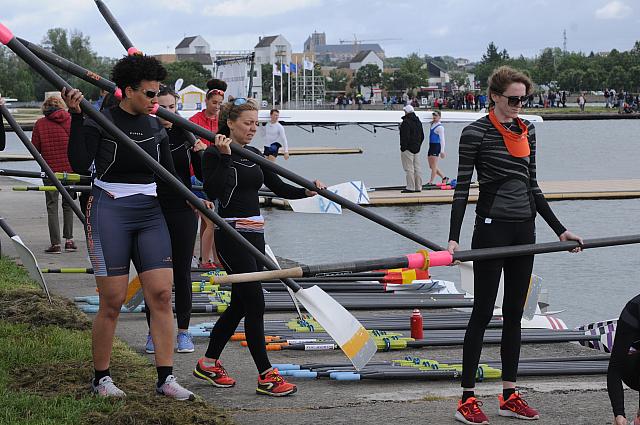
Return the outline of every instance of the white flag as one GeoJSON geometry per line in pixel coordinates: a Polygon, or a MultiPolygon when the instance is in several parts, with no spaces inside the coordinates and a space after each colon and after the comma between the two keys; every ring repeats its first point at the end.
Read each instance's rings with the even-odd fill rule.
{"type": "Polygon", "coordinates": [[[281,76],[281,73],[279,69],[278,68],[277,64],[273,64],[273,75],[276,76],[281,76]]]}
{"type": "Polygon", "coordinates": [[[304,70],[313,70],[314,66],[314,63],[311,61],[307,61],[305,58],[304,62],[303,67],[304,65],[304,70]]]}

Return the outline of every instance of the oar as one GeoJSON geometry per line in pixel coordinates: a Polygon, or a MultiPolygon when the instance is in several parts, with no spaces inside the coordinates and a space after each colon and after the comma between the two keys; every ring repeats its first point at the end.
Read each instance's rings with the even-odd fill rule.
{"type": "MultiPolygon", "coordinates": [[[[295,293],[297,298],[307,310],[339,344],[349,359],[359,368],[363,368],[375,353],[376,349],[375,344],[361,324],[343,307],[318,287],[303,289],[295,281],[288,279],[284,281],[295,293]]],[[[80,108],[119,143],[132,150],[142,163],[168,184],[178,193],[239,243],[244,245],[248,251],[269,269],[277,269],[276,265],[232,228],[227,222],[212,211],[206,208],[202,202],[178,180],[115,125],[94,108],[87,100],[83,99],[80,103],[80,108]]],[[[0,23],[0,41],[8,47],[48,81],[57,89],[65,88],[71,90],[71,86],[15,38],[9,29],[0,23]]]]}
{"type": "Polygon", "coordinates": [[[45,293],[50,303],[52,302],[46,282],[39,268],[36,258],[28,247],[24,244],[19,236],[13,231],[4,218],[0,217],[0,227],[2,228],[12,241],[15,249],[21,259],[24,266],[27,270],[31,278],[37,282],[45,293]]]}
{"type": "Polygon", "coordinates": [[[139,54],[143,53],[136,48],[135,48],[115,18],[111,13],[107,6],[100,0],[94,0],[100,12],[116,36],[127,51],[128,55],[139,54]]]}
{"type": "MultiPolygon", "coordinates": [[[[78,206],[73,200],[71,196],[64,188],[53,171],[29,139],[25,133],[9,111],[5,105],[0,105],[0,111],[24,145],[29,151],[40,166],[46,175],[58,189],[65,201],[69,204],[76,215],[85,226],[86,223],[85,217],[78,206]]],[[[7,28],[3,26],[0,30],[0,40],[4,40],[6,36],[2,30],[7,28]]],[[[14,40],[14,44],[23,47],[20,43],[14,40]]]]}
{"type": "MultiPolygon", "coordinates": [[[[284,286],[289,294],[291,299],[294,304],[296,311],[300,320],[303,320],[303,316],[301,312],[297,301],[294,294],[293,290],[286,285],[284,286]]],[[[275,255],[271,249],[269,245],[265,244],[265,253],[274,263],[279,269],[280,266],[275,255]]]]}
{"type": "MultiPolygon", "coordinates": [[[[46,178],[47,176],[45,172],[37,172],[21,170],[4,169],[0,169],[0,176],[20,177],[41,178],[46,178]]],[[[67,183],[78,183],[84,180],[89,181],[91,177],[83,176],[79,174],[63,172],[57,172],[53,174],[55,174],[56,178],[62,182],[67,183]]]]}
{"type": "MultiPolygon", "coordinates": [[[[48,192],[59,191],[56,186],[17,186],[12,188],[13,191],[35,191],[48,192]]],[[[91,186],[64,185],[63,188],[69,192],[91,192],[91,186]]]]}
{"type": "Polygon", "coordinates": [[[294,278],[314,276],[320,274],[340,272],[360,272],[386,268],[425,268],[451,265],[458,261],[462,262],[486,260],[564,251],[568,251],[578,247],[585,249],[640,243],[640,235],[629,235],[585,240],[582,245],[575,241],[564,241],[535,244],[529,244],[503,247],[476,249],[456,252],[452,255],[447,251],[439,251],[433,252],[421,251],[417,253],[401,256],[368,260],[357,260],[349,262],[331,263],[316,265],[305,265],[287,269],[215,277],[215,283],[222,284],[237,283],[258,280],[278,279],[286,277],[294,278]]]}

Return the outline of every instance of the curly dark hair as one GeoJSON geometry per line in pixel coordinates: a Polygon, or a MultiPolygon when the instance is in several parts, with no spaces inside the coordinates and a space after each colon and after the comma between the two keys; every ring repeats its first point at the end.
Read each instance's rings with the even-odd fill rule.
{"type": "Polygon", "coordinates": [[[208,91],[207,89],[206,99],[210,99],[215,93],[212,91],[217,90],[224,92],[227,90],[227,84],[225,81],[218,79],[213,78],[215,79],[210,79],[206,84],[208,91]]]}
{"type": "Polygon", "coordinates": [[[167,72],[163,65],[155,58],[151,56],[132,55],[120,59],[114,66],[111,74],[111,78],[122,91],[124,98],[126,87],[130,87],[135,89],[139,87],[141,81],[145,80],[150,81],[162,81],[167,77],[167,72]]]}

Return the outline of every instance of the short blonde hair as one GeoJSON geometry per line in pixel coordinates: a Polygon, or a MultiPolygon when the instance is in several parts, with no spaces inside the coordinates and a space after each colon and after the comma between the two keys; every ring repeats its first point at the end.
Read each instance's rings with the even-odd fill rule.
{"type": "Polygon", "coordinates": [[[218,121],[218,132],[228,137],[230,134],[230,130],[227,124],[227,120],[236,121],[242,112],[247,111],[259,111],[259,105],[256,99],[252,98],[247,98],[245,103],[239,105],[235,105],[236,98],[229,97],[229,100],[223,104],[220,110],[218,121]]]}
{"type": "Polygon", "coordinates": [[[51,96],[45,100],[42,105],[41,110],[43,113],[48,110],[56,108],[65,110],[67,109],[66,105],[60,96],[51,96]]]}

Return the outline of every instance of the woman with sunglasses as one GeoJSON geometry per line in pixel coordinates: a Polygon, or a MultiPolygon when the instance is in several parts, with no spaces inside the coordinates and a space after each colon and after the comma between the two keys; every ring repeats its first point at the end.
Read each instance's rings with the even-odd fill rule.
{"type": "Polygon", "coordinates": [[[434,181],[437,176],[441,177],[443,185],[447,184],[449,180],[439,168],[438,163],[440,158],[445,159],[445,136],[444,127],[440,121],[441,119],[441,112],[437,110],[432,112],[432,120],[429,135],[429,145],[427,157],[429,166],[431,170],[430,180],[425,186],[435,186],[434,181]]]}
{"type": "MultiPolygon", "coordinates": [[[[448,250],[452,253],[458,249],[460,231],[467,203],[471,179],[475,167],[480,183],[472,245],[474,249],[535,243],[535,217],[538,212],[562,241],[573,240],[582,243],[582,239],[566,229],[555,216],[538,185],[536,178],[536,137],[534,125],[517,117],[532,88],[532,82],[525,74],[503,65],[495,70],[488,81],[488,89],[490,113],[464,128],[460,139],[458,176],[451,213],[448,250]]],[[[521,341],[521,320],[530,280],[534,257],[530,255],[510,258],[474,262],[474,305],[464,339],[462,380],[463,395],[455,415],[456,419],[467,424],[487,424],[488,420],[474,394],[476,374],[486,328],[493,314],[501,275],[504,271],[503,325],[501,347],[503,392],[499,397],[498,415],[526,419],[539,419],[539,413],[525,402],[515,388],[521,341]]]]}
{"type": "MultiPolygon", "coordinates": [[[[126,394],[114,384],[109,370],[114,334],[121,308],[127,292],[130,261],[134,262],[140,278],[147,308],[151,311],[151,331],[155,345],[155,361],[158,378],[155,392],[179,400],[193,400],[195,395],[178,384],[173,373],[173,359],[174,337],[171,298],[173,276],[171,243],[165,220],[157,196],[156,177],[152,171],[141,164],[136,153],[125,145],[119,144],[93,120],[87,119],[83,126],[79,105],[83,95],[76,89],[61,94],[72,114],[70,143],[85,145],[85,154],[73,161],[82,169],[88,169],[95,162],[95,176],[86,211],[87,245],[99,293],[99,310],[94,320],[92,335],[92,352],[95,371],[91,386],[95,394],[106,397],[122,397],[126,394]]],[[[166,77],[166,70],[154,57],[133,55],[119,60],[112,69],[112,79],[122,91],[122,99],[117,107],[105,109],[102,113],[148,154],[175,175],[167,133],[157,118],[150,116],[157,107],[160,82],[166,77]]]]}
{"type": "MultiPolygon", "coordinates": [[[[198,228],[197,215],[181,196],[174,191],[166,182],[158,180],[158,198],[170,234],[173,269],[173,281],[175,289],[175,310],[178,329],[176,339],[176,353],[189,353],[195,351],[192,337],[188,330],[191,316],[192,300],[191,258],[198,228]]],[[[207,147],[199,139],[191,149],[187,133],[182,129],[163,119],[158,119],[168,134],[169,146],[177,177],[187,188],[192,189],[190,168],[192,168],[198,178],[202,180],[201,171],[201,159],[202,151],[207,147]]],[[[158,97],[158,105],[173,113],[177,113],[176,107],[178,96],[170,87],[161,85],[158,97]]],[[[145,348],[146,352],[151,354],[155,352],[155,348],[151,332],[149,332],[145,348]]],[[[149,327],[151,316],[148,308],[146,314],[149,327]]],[[[213,209],[213,203],[204,200],[206,206],[213,209]]]]}
{"type": "MultiPolygon", "coordinates": [[[[248,241],[263,253],[265,253],[264,220],[260,213],[258,192],[263,183],[277,195],[287,199],[297,199],[315,195],[312,191],[286,184],[273,172],[231,151],[231,145],[262,155],[260,151],[249,145],[257,132],[259,106],[255,99],[238,98],[225,103],[220,111],[219,128],[214,145],[206,149],[203,158],[204,188],[208,196],[220,200],[219,214],[248,241]]],[[[296,392],[296,386],[286,382],[272,366],[268,358],[266,349],[263,318],[265,305],[261,282],[232,284],[232,298],[229,306],[217,321],[211,332],[210,341],[205,356],[199,359],[193,373],[195,377],[202,379],[217,387],[232,387],[236,381],[228,376],[219,359],[224,348],[243,317],[246,337],[250,352],[259,373],[257,393],[275,396],[285,396],[296,392]]],[[[251,254],[247,253],[245,248],[224,231],[217,229],[215,235],[219,256],[228,274],[259,271],[262,267],[251,254]]],[[[316,180],[316,187],[325,188],[323,184],[316,180]]]]}
{"type": "MultiPolygon", "coordinates": [[[[227,83],[219,79],[212,79],[207,82],[207,91],[205,97],[205,109],[197,113],[190,118],[190,121],[214,133],[218,132],[218,117],[227,87],[227,83]]],[[[214,235],[214,225],[204,216],[199,213],[200,217],[200,257],[199,266],[205,268],[214,269],[218,267],[220,263],[215,245],[214,235]]],[[[202,182],[195,176],[192,167],[192,184],[201,186],[202,182]]],[[[206,147],[212,143],[205,139],[199,139],[206,147]]],[[[204,197],[204,193],[197,191],[196,195],[200,197],[204,197]]]]}

